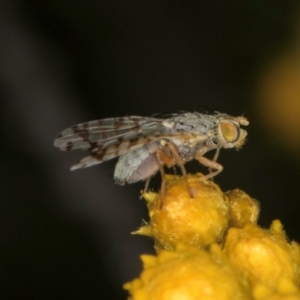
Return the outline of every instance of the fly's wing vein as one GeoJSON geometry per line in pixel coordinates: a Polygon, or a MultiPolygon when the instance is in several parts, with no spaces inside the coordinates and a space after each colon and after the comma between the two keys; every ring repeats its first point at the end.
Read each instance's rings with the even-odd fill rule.
{"type": "Polygon", "coordinates": [[[54,141],[54,145],[61,150],[66,151],[77,149],[90,150],[91,155],[84,158],[78,163],[70,168],[73,170],[88,167],[114,158],[138,148],[159,138],[164,133],[164,127],[162,124],[162,119],[155,118],[141,117],[132,116],[134,117],[126,117],[105,119],[88,122],[71,127],[61,132],[54,141]]]}
{"type": "Polygon", "coordinates": [[[117,145],[114,145],[108,148],[104,149],[95,148],[92,150],[92,154],[82,159],[76,164],[71,167],[71,170],[75,170],[77,169],[89,167],[110,160],[119,156],[135,150],[141,147],[146,144],[148,144],[158,139],[164,138],[161,136],[140,136],[136,141],[131,140],[123,142],[117,145]]]}
{"type": "Polygon", "coordinates": [[[142,117],[128,117],[112,118],[93,121],[77,125],[69,128],[61,132],[56,138],[53,145],[63,151],[68,151],[76,149],[98,151],[101,149],[106,149],[112,146],[120,144],[126,141],[135,140],[142,136],[152,135],[156,133],[159,134],[159,126],[161,123],[161,119],[142,117]]]}

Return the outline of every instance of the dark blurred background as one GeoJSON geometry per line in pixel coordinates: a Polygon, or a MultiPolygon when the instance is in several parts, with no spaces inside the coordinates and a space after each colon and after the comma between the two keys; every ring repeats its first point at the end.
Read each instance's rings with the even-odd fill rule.
{"type": "MultiPolygon", "coordinates": [[[[53,147],[53,140],[60,131],[74,124],[101,118],[128,115],[151,115],[158,112],[171,112],[183,107],[199,110],[205,107],[237,116],[244,114],[250,121],[247,143],[241,151],[222,150],[219,160],[225,169],[215,180],[224,191],[238,187],[261,202],[262,210],[259,222],[263,227],[268,227],[273,219],[281,220],[290,239],[300,241],[300,184],[300,42],[299,1],[272,1],[262,0],[240,1],[172,1],[26,0],[0,0],[0,139],[1,176],[0,187],[0,299],[126,299],[126,292],[122,290],[122,284],[138,276],[141,270],[140,254],[153,252],[152,241],[143,237],[129,235],[148,217],[145,205],[138,195],[143,183],[122,187],[115,185],[113,179],[114,161],[88,169],[70,172],[69,167],[87,153],[79,152],[63,153],[53,147]]],[[[188,172],[207,171],[196,162],[187,165],[188,172]]],[[[155,191],[159,186],[159,178],[150,185],[155,191]]]]}

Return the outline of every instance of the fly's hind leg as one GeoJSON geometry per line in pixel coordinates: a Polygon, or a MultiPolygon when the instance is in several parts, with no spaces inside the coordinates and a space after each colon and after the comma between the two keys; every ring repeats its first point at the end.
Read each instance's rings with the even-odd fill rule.
{"type": "Polygon", "coordinates": [[[183,176],[184,176],[186,183],[188,192],[191,198],[194,198],[192,191],[188,183],[186,170],[184,166],[183,161],[178,152],[176,145],[172,142],[168,141],[170,142],[167,142],[167,145],[171,152],[174,158],[176,163],[180,168],[183,176]]]}
{"type": "MultiPolygon", "coordinates": [[[[159,169],[161,176],[162,183],[161,184],[161,198],[165,197],[164,196],[165,190],[165,185],[166,181],[165,177],[164,166],[165,165],[170,168],[171,167],[175,164],[171,156],[170,157],[170,152],[168,148],[166,148],[164,143],[163,147],[156,149],[155,153],[154,154],[156,158],[156,164],[157,168],[155,172],[159,169]]],[[[146,179],[145,183],[144,190],[141,191],[141,198],[144,193],[146,193],[151,179],[151,175],[146,179]]]]}
{"type": "Polygon", "coordinates": [[[143,190],[140,191],[140,198],[142,199],[144,194],[147,192],[149,186],[150,180],[151,182],[151,177],[148,177],[145,181],[145,185],[143,190]]]}
{"type": "MultiPolygon", "coordinates": [[[[166,182],[164,168],[164,164],[166,164],[168,166],[172,165],[169,156],[162,151],[163,150],[158,149],[155,153],[157,164],[158,167],[161,174],[161,191],[160,189],[161,197],[159,198],[163,199],[164,198],[165,190],[165,184],[166,182]]],[[[141,194],[140,197],[141,199],[146,192],[147,192],[148,188],[151,178],[151,176],[145,180],[145,185],[143,190],[141,190],[141,194]]],[[[162,207],[162,200],[161,202],[157,202],[157,207],[161,209],[162,207]]]]}
{"type": "Polygon", "coordinates": [[[169,163],[170,159],[167,156],[162,150],[158,150],[156,153],[157,160],[159,168],[161,175],[161,181],[162,179],[161,186],[160,197],[161,201],[158,203],[157,204],[158,208],[160,208],[161,209],[163,205],[163,200],[165,192],[165,187],[166,181],[165,174],[163,166],[164,162],[165,163],[168,165],[165,161],[168,160],[169,163]]]}
{"type": "MultiPolygon", "coordinates": [[[[184,176],[185,176],[186,179],[186,171],[184,167],[181,159],[176,147],[173,143],[162,140],[161,143],[161,149],[156,150],[156,155],[158,164],[162,179],[161,188],[161,199],[164,199],[166,181],[165,176],[165,174],[163,166],[165,165],[169,168],[174,166],[177,163],[180,167],[184,176]]],[[[187,184],[190,195],[191,195],[190,187],[187,184]]],[[[159,203],[160,208],[162,208],[162,203],[159,203]]],[[[186,181],[187,183],[187,178],[186,181]]]]}

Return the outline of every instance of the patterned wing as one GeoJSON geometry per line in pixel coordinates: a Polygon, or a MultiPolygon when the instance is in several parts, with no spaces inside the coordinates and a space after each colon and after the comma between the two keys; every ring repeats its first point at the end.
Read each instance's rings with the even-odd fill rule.
{"type": "Polygon", "coordinates": [[[81,124],[71,127],[61,132],[56,138],[53,145],[63,151],[68,151],[76,149],[89,150],[92,154],[89,156],[84,158],[77,164],[72,166],[71,170],[88,167],[111,159],[126,153],[154,140],[157,136],[161,135],[164,128],[162,124],[162,119],[147,117],[131,116],[133,117],[124,117],[104,119],[81,124]]]}

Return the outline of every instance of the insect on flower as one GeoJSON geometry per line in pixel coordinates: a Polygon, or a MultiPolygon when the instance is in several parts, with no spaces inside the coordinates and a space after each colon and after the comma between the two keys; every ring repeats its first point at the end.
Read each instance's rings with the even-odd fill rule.
{"type": "MultiPolygon", "coordinates": [[[[212,113],[182,112],[159,117],[151,117],[133,116],[102,119],[80,124],[64,130],[55,139],[54,146],[64,151],[68,151],[78,149],[90,151],[90,155],[84,158],[70,168],[73,170],[89,167],[114,158],[119,157],[114,173],[114,178],[118,184],[133,183],[146,179],[145,190],[147,190],[150,179],[158,170],[162,174],[162,193],[164,193],[165,182],[164,177],[164,166],[170,167],[179,166],[183,175],[186,175],[185,163],[194,159],[198,160],[201,164],[209,168],[210,173],[202,177],[203,180],[212,178],[223,170],[223,166],[216,162],[221,148],[239,148],[244,144],[247,132],[239,127],[246,126],[250,123],[243,116],[235,117],[218,112],[212,113]],[[213,160],[204,157],[205,152],[216,149],[213,160]]],[[[187,184],[191,197],[192,192],[187,184]]]]}

